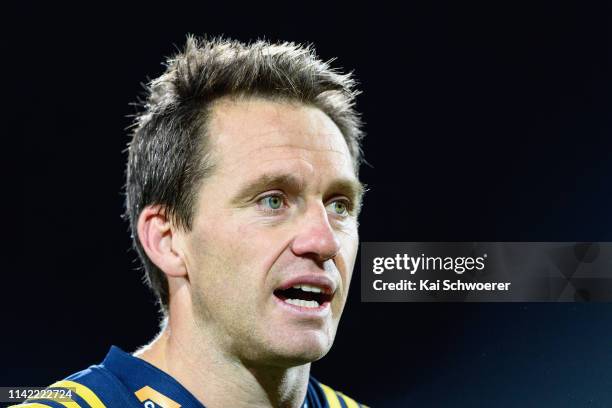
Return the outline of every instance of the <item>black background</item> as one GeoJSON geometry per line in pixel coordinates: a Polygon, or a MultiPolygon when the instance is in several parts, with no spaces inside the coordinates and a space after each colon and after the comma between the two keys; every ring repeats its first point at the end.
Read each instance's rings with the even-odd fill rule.
{"type": "MultiPolygon", "coordinates": [[[[322,59],[338,58],[335,66],[355,71],[363,92],[357,101],[366,123],[365,155],[370,165],[362,168],[362,180],[370,186],[361,220],[361,241],[612,241],[611,93],[608,4],[586,2],[505,2],[423,2],[366,9],[356,3],[339,6],[312,3],[232,5],[226,9],[208,4],[149,6],[28,6],[4,12],[2,43],[3,72],[2,127],[3,214],[2,309],[0,385],[44,385],[101,360],[112,343],[130,351],[147,342],[156,332],[157,320],[152,297],[141,283],[122,214],[122,187],[128,124],[142,83],[164,72],[161,62],[183,44],[186,33],[225,35],[244,40],[260,38],[314,43],[322,59]]],[[[612,304],[360,304],[357,267],[351,296],[332,353],[312,366],[315,377],[374,407],[543,407],[600,407],[612,405],[612,304]]]]}

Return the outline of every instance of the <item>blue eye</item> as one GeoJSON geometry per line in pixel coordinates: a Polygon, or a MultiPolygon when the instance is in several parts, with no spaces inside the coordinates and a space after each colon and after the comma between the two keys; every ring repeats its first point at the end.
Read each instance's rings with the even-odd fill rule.
{"type": "Polygon", "coordinates": [[[263,205],[273,210],[277,210],[281,208],[283,204],[283,198],[279,195],[270,195],[272,196],[263,197],[260,201],[263,205]]]}
{"type": "Polygon", "coordinates": [[[348,215],[349,210],[348,205],[348,203],[343,200],[337,200],[330,203],[330,204],[332,212],[337,215],[344,216],[348,215]]]}

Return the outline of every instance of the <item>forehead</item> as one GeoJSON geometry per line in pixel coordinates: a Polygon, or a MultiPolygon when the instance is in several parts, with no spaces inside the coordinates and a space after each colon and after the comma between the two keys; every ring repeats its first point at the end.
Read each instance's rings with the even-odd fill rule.
{"type": "Polygon", "coordinates": [[[297,163],[318,167],[343,173],[344,176],[354,176],[353,162],[344,137],[333,121],[318,108],[295,102],[275,101],[257,98],[230,99],[225,97],[214,104],[208,128],[210,147],[215,157],[219,169],[244,168],[247,164],[255,162],[261,166],[297,163]]]}

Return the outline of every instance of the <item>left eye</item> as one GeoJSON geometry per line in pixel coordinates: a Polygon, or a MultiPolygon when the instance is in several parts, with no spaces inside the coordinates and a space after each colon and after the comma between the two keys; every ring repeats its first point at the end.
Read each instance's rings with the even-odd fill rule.
{"type": "Polygon", "coordinates": [[[348,204],[344,201],[340,200],[336,200],[336,201],[331,202],[328,206],[332,211],[334,214],[343,216],[348,215],[348,204]]]}

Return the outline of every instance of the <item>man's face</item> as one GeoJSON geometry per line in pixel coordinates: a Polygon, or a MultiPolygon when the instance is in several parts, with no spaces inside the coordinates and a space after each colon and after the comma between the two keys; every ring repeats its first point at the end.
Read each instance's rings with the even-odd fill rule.
{"type": "Polygon", "coordinates": [[[215,104],[208,127],[215,170],[200,186],[192,230],[185,235],[185,256],[196,323],[203,335],[213,338],[223,351],[247,361],[283,366],[303,364],[321,358],[331,347],[347,296],[358,245],[357,213],[361,192],[348,148],[340,131],[330,118],[318,109],[302,105],[258,99],[222,100],[215,104]]]}

